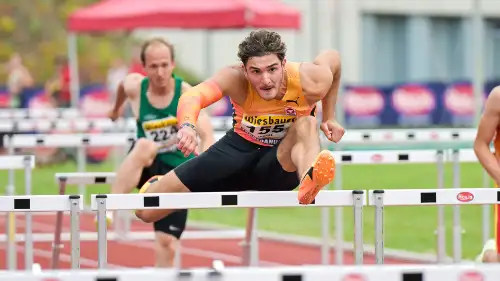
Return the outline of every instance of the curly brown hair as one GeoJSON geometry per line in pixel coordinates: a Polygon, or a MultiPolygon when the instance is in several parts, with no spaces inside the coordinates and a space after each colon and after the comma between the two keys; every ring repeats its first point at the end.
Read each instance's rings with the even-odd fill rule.
{"type": "Polygon", "coordinates": [[[255,57],[259,57],[271,54],[276,54],[280,61],[284,60],[287,51],[286,44],[282,40],[281,36],[276,32],[271,31],[264,29],[253,31],[238,45],[238,57],[245,66],[250,58],[255,57]]]}

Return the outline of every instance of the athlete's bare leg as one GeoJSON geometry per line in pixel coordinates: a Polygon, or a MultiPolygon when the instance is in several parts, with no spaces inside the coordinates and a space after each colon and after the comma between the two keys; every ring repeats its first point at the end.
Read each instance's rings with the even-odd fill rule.
{"type": "MultiPolygon", "coordinates": [[[[157,153],[157,145],[153,142],[147,139],[139,138],[136,142],[133,148],[122,163],[117,171],[115,181],[111,187],[111,193],[118,194],[130,193],[137,185],[140,179],[141,175],[143,169],[151,165],[157,153]]],[[[109,226],[113,223],[113,212],[107,212],[107,222],[109,226]]]]}
{"type": "Polygon", "coordinates": [[[327,151],[321,151],[317,120],[314,116],[299,117],[278,147],[277,157],[284,170],[290,172],[296,171],[301,181],[298,197],[301,204],[308,204],[312,202],[317,193],[327,184],[333,180],[335,164],[333,156],[327,151]]]}
{"type": "Polygon", "coordinates": [[[496,246],[496,241],[495,239],[491,239],[487,241],[483,247],[482,251],[478,257],[476,258],[476,262],[489,263],[496,263],[500,262],[500,261],[496,246]]]}
{"type": "Polygon", "coordinates": [[[156,262],[155,266],[160,268],[169,267],[174,267],[175,254],[178,249],[179,242],[177,238],[169,234],[157,231],[155,233],[155,252],[156,262]]]}
{"type": "Polygon", "coordinates": [[[320,144],[316,118],[312,116],[299,117],[296,122],[291,126],[289,131],[278,147],[277,156],[278,160],[285,171],[292,172],[297,171],[300,178],[308,169],[320,151],[320,144]]]}
{"type": "MultiPolygon", "coordinates": [[[[191,192],[180,180],[173,170],[166,174],[158,181],[153,184],[149,185],[147,189],[148,193],[170,193],[191,192]]],[[[144,209],[142,210],[136,210],[135,213],[138,218],[147,223],[152,223],[168,215],[174,211],[173,209],[144,209]]],[[[142,188],[140,192],[146,192],[142,188]]]]}
{"type": "Polygon", "coordinates": [[[111,193],[129,193],[137,186],[143,169],[151,165],[157,153],[157,145],[152,141],[141,138],[139,138],[136,142],[131,152],[130,152],[122,163],[117,172],[115,181],[111,188],[111,193]]]}
{"type": "Polygon", "coordinates": [[[500,262],[498,253],[494,250],[489,250],[484,253],[482,261],[484,263],[496,263],[500,262]]]}

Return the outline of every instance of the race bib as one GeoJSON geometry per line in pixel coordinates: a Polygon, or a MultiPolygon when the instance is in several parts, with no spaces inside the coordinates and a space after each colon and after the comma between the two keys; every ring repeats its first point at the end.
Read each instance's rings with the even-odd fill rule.
{"type": "Polygon", "coordinates": [[[161,147],[157,153],[160,153],[178,150],[174,142],[177,132],[177,120],[174,116],[166,118],[148,121],[143,122],[142,124],[145,135],[147,139],[151,140],[161,147]]]}
{"type": "Polygon", "coordinates": [[[280,142],[285,136],[288,130],[293,123],[296,119],[296,116],[278,115],[251,116],[247,115],[243,115],[241,123],[241,129],[253,138],[265,144],[274,145],[280,142]]]}

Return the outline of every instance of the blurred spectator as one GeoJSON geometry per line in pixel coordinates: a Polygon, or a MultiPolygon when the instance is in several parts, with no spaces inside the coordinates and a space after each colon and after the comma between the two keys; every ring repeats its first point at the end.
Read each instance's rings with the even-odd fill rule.
{"type": "Polygon", "coordinates": [[[70,78],[69,65],[66,57],[60,56],[55,58],[56,71],[53,78],[48,80],[45,86],[45,91],[55,107],[66,108],[71,106],[70,85],[70,78]]]}
{"type": "Polygon", "coordinates": [[[110,95],[110,99],[113,101],[115,100],[118,86],[121,81],[126,77],[129,71],[128,67],[125,62],[121,59],[117,59],[115,60],[114,60],[111,67],[108,71],[107,75],[107,79],[106,83],[107,89],[110,95]]]}
{"type": "MultiPolygon", "coordinates": [[[[118,86],[124,79],[128,75],[129,71],[129,68],[123,59],[117,58],[119,59],[114,60],[111,67],[108,71],[106,84],[109,95],[109,101],[114,102],[117,96],[117,92],[118,86]]],[[[128,103],[124,103],[124,104],[120,110],[120,115],[126,114],[124,115],[128,118],[131,112],[129,108],[128,103]]]]}
{"type": "Polygon", "coordinates": [[[143,66],[142,63],[138,57],[134,57],[131,62],[129,70],[129,73],[138,73],[143,75],[145,76],[148,74],[146,74],[143,66]]]}
{"type": "Polygon", "coordinates": [[[23,103],[23,99],[26,98],[25,89],[32,87],[34,83],[33,78],[28,70],[23,63],[20,55],[16,53],[11,56],[9,61],[6,66],[8,74],[7,85],[7,89],[9,93],[12,108],[20,108],[23,103]]]}
{"type": "Polygon", "coordinates": [[[131,52],[131,59],[130,64],[129,73],[137,73],[141,74],[145,76],[147,75],[145,71],[142,63],[140,59],[140,46],[133,46],[131,52]]]}

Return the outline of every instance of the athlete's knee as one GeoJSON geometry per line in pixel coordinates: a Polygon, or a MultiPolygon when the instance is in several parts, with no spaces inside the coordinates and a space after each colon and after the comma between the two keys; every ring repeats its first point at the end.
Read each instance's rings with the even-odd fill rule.
{"type": "Polygon", "coordinates": [[[150,166],[152,163],[157,153],[157,147],[155,143],[149,140],[148,140],[141,138],[137,140],[133,149],[133,153],[131,154],[135,159],[135,160],[140,162],[146,166],[150,166]]]}
{"type": "Polygon", "coordinates": [[[317,127],[318,123],[316,117],[312,116],[305,116],[303,117],[299,117],[295,123],[296,127],[296,130],[299,135],[309,135],[314,134],[318,131],[317,127]]]}
{"type": "Polygon", "coordinates": [[[496,250],[488,250],[484,253],[482,262],[487,263],[497,263],[499,262],[498,255],[496,250]]]}
{"type": "Polygon", "coordinates": [[[154,210],[140,209],[136,210],[135,209],[135,213],[136,217],[145,223],[153,223],[162,218],[160,217],[159,217],[154,214],[154,210]]]}

